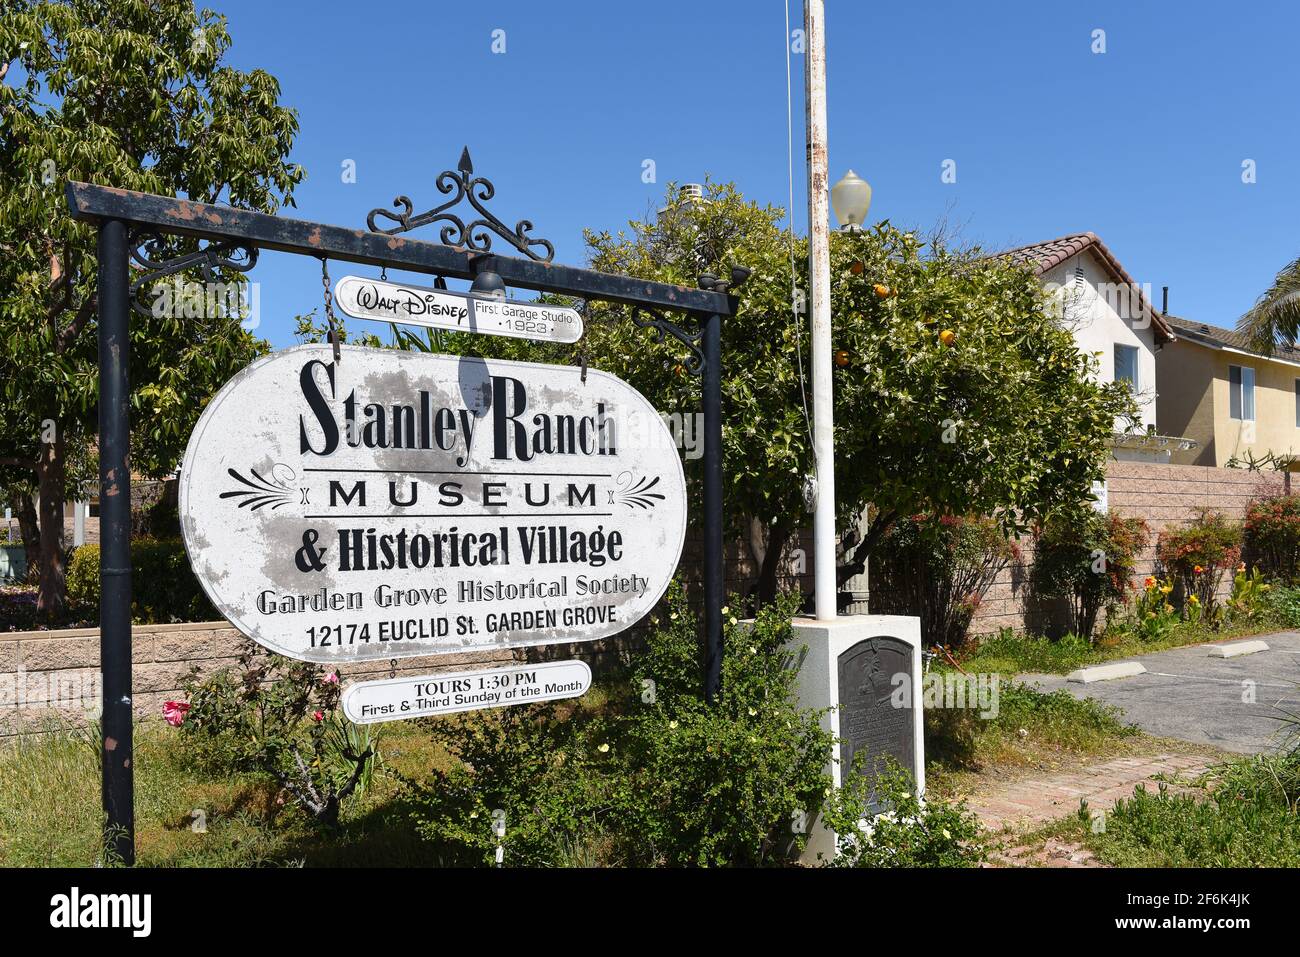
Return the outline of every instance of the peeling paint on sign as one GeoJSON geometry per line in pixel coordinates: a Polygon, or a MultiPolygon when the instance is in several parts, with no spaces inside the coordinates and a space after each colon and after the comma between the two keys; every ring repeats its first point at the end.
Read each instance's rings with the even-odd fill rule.
{"type": "Polygon", "coordinates": [[[577,368],[345,346],[336,365],[329,345],[309,345],[278,352],[249,365],[222,388],[201,415],[183,460],[179,491],[182,533],[194,572],[214,606],[242,632],[275,652],[311,662],[344,662],[593,640],[625,631],[655,606],[676,569],[685,536],[686,500],[682,465],[669,429],[643,396],[611,374],[577,368]]]}

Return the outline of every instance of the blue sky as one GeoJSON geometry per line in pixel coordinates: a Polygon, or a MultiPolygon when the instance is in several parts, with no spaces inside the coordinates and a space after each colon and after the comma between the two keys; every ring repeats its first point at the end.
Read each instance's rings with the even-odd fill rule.
{"type": "MultiPolygon", "coordinates": [[[[946,215],[966,239],[994,250],[1087,229],[1098,232],[1138,282],[1170,286],[1172,313],[1230,327],[1283,265],[1300,254],[1297,98],[1300,62],[1293,54],[1300,5],[1281,2],[1218,4],[1190,2],[885,2],[830,0],[828,5],[829,121],[832,181],[851,166],[874,186],[871,218],[927,228],[946,215]],[[941,183],[942,163],[956,162],[957,183],[941,183]],[[1256,163],[1257,183],[1242,183],[1242,162],[1256,163]],[[1105,53],[1091,52],[1097,29],[1105,30],[1105,53]]],[[[668,180],[733,179],[749,198],[786,205],[785,7],[782,0],[633,3],[589,2],[328,2],[208,0],[229,17],[234,66],[266,68],[282,81],[284,103],[300,111],[302,128],[293,157],[308,170],[293,216],[362,227],[367,211],[405,192],[421,211],[436,203],[434,177],[470,145],[477,171],[496,182],[494,209],[508,223],[527,216],[556,245],[558,262],[583,263],[582,227],[617,228],[655,204],[668,180]],[[655,160],[658,183],[641,182],[645,159],[655,160]],[[492,53],[492,32],[505,30],[506,53],[492,53]],[[343,161],[356,161],[356,183],[342,182],[343,161]]],[[[319,265],[313,261],[267,253],[254,274],[261,283],[261,333],[279,347],[292,343],[292,316],[320,306],[319,265]]],[[[794,56],[796,225],[805,228],[801,56],[794,56]]],[[[802,26],[802,2],[792,0],[792,26],[802,26]]]]}

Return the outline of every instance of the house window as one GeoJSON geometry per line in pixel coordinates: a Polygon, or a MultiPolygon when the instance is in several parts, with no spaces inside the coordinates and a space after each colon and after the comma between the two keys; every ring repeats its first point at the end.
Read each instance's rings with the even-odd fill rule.
{"type": "Polygon", "coordinates": [[[1130,391],[1136,394],[1139,390],[1138,361],[1138,347],[1116,344],[1114,348],[1114,382],[1124,381],[1128,382],[1130,391]]]}
{"type": "Polygon", "coordinates": [[[1230,418],[1252,422],[1255,418],[1255,373],[1252,367],[1229,365],[1229,392],[1230,418]]]}

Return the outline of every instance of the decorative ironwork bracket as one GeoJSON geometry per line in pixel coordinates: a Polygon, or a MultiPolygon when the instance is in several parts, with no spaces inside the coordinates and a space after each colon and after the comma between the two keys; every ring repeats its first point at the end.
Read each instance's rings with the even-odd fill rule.
{"type": "Polygon", "coordinates": [[[481,252],[490,252],[493,233],[509,242],[514,248],[536,261],[552,262],[555,252],[552,242],[529,235],[535,224],[526,219],[519,220],[513,231],[483,205],[495,196],[495,187],[487,178],[474,176],[468,147],[464,147],[457,170],[443,170],[434,181],[440,194],[454,194],[448,201],[423,213],[413,214],[414,207],[410,197],[398,195],[392,203],[396,213],[382,207],[373,209],[367,216],[367,225],[371,232],[394,235],[436,222],[445,223],[439,234],[441,244],[481,252]],[[459,216],[447,211],[466,199],[480,217],[467,222],[459,216]],[[375,222],[379,216],[397,223],[393,228],[380,229],[375,222]],[[544,255],[534,250],[533,246],[544,250],[544,255]]]}
{"type": "Polygon", "coordinates": [[[690,331],[678,324],[667,319],[657,311],[643,307],[632,307],[630,319],[637,327],[654,330],[656,342],[663,342],[666,336],[670,336],[687,347],[689,354],[684,363],[685,368],[693,375],[702,375],[704,360],[702,349],[702,330],[690,331]]]}
{"type": "Polygon", "coordinates": [[[143,270],[130,285],[130,296],[133,309],[141,315],[153,315],[153,307],[142,302],[140,298],[142,292],[150,288],[160,279],[196,267],[200,270],[205,282],[213,282],[221,269],[247,273],[257,264],[259,249],[252,243],[234,240],[211,242],[192,252],[177,254],[160,232],[154,229],[144,229],[133,234],[130,240],[131,260],[143,270]]]}

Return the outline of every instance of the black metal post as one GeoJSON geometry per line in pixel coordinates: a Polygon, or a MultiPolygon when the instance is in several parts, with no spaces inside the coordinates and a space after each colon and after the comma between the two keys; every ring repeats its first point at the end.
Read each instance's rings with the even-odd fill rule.
{"type": "Polygon", "coordinates": [[[127,228],[122,220],[103,220],[98,235],[98,263],[99,423],[101,564],[100,643],[102,682],[102,784],[105,850],[112,849],[123,864],[134,865],[133,736],[131,626],[131,606],[128,337],[130,303],[127,228]]]}
{"type": "Polygon", "coordinates": [[[724,598],[723,503],[723,468],[721,391],[721,314],[710,314],[704,317],[701,347],[703,361],[702,388],[704,429],[703,480],[704,531],[703,554],[704,613],[706,646],[705,684],[706,700],[713,702],[721,689],[723,648],[722,613],[724,598]]]}

